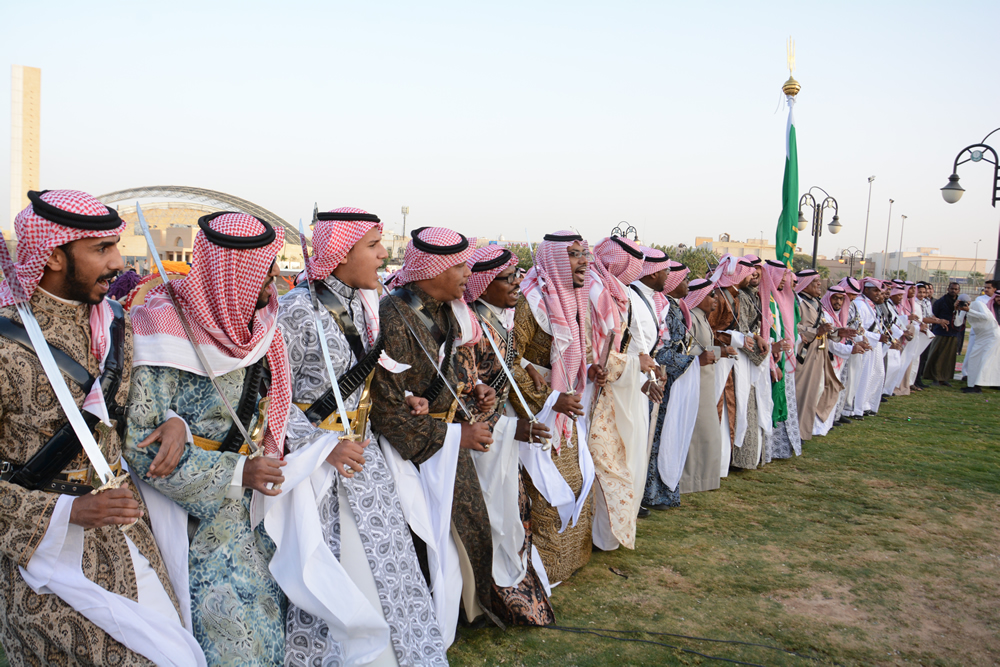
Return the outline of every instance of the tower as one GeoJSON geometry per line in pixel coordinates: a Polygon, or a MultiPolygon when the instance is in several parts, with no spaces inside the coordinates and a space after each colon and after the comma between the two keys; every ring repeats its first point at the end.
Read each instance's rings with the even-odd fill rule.
{"type": "Polygon", "coordinates": [[[12,91],[11,122],[11,155],[10,220],[8,228],[12,230],[14,219],[19,212],[28,205],[27,191],[39,189],[40,137],[40,86],[41,72],[39,68],[13,65],[11,72],[12,91]]]}

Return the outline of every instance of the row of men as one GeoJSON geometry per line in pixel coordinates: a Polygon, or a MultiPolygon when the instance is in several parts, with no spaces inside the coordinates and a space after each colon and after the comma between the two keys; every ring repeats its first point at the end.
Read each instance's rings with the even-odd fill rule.
{"type": "Polygon", "coordinates": [[[18,261],[0,287],[0,397],[0,558],[4,579],[2,642],[13,664],[150,664],[183,665],[444,664],[459,621],[545,625],[554,622],[550,591],[588,562],[592,549],[634,548],[638,515],[679,504],[679,493],[716,489],[730,468],[751,469],[801,452],[801,440],[878,409],[881,395],[906,385],[928,317],[905,309],[911,286],[846,280],[821,298],[815,271],[794,275],[778,262],[726,256],[711,276],[688,280],[688,269],[655,250],[612,236],[593,247],[572,230],[546,234],[522,283],[510,250],[476,244],[451,229],[414,230],[401,269],[382,285],[377,272],[386,257],[378,216],[350,207],[319,214],[303,282],[279,299],[273,284],[284,232],[244,213],[219,212],[200,219],[190,274],[182,278],[153,277],[125,297],[128,313],[104,295],[123,264],[115,245],[125,226],[116,213],[83,192],[44,191],[16,218],[18,261]],[[72,427],[74,410],[98,433],[99,454],[80,446],[88,439],[72,427]],[[33,346],[39,329],[59,368],[47,369],[33,346]],[[128,473],[114,489],[96,474],[101,466],[128,473]],[[68,385],[69,403],[59,401],[58,384],[68,385]]]}

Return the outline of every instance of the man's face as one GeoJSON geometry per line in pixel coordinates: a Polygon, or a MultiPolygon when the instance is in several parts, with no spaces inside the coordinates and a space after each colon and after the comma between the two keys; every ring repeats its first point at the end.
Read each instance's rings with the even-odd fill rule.
{"type": "Polygon", "coordinates": [[[581,242],[575,242],[567,248],[573,279],[574,287],[580,288],[584,286],[585,282],[588,265],[588,261],[581,242]]]}
{"type": "Polygon", "coordinates": [[[256,308],[258,310],[267,306],[271,297],[272,292],[270,288],[273,284],[276,277],[280,275],[280,270],[275,259],[272,264],[266,277],[257,299],[256,308]]]}
{"type": "Polygon", "coordinates": [[[894,305],[898,305],[902,302],[903,298],[903,294],[896,293],[898,294],[891,295],[890,298],[894,305]]]}
{"type": "Polygon", "coordinates": [[[864,290],[864,295],[868,297],[874,304],[882,303],[882,295],[881,291],[877,288],[873,287],[866,287],[864,290]]]}
{"type": "Polygon", "coordinates": [[[687,275],[669,295],[679,299],[684,298],[689,292],[689,279],[687,275]]]}
{"type": "Polygon", "coordinates": [[[468,279],[471,274],[471,269],[464,263],[454,265],[443,272],[433,279],[436,287],[441,294],[448,295],[440,301],[449,301],[463,298],[465,289],[468,279]]]}
{"type": "Polygon", "coordinates": [[[750,278],[749,285],[751,287],[758,287],[760,283],[761,279],[761,273],[759,268],[754,268],[750,278]]]}
{"type": "Polygon", "coordinates": [[[520,293],[519,286],[522,280],[516,271],[516,267],[509,267],[503,271],[488,285],[481,298],[488,303],[499,308],[512,308],[516,306],[520,293]]]}
{"type": "Polygon", "coordinates": [[[715,311],[717,307],[715,290],[712,290],[697,306],[707,314],[710,314],[715,311]]]}
{"type": "Polygon", "coordinates": [[[844,294],[837,294],[835,293],[831,295],[830,301],[832,306],[835,311],[839,311],[843,306],[845,298],[844,294]]]}
{"type": "Polygon", "coordinates": [[[950,283],[947,289],[947,294],[953,297],[957,297],[960,292],[960,286],[956,283],[950,283]]]}
{"type": "Polygon", "coordinates": [[[993,297],[996,292],[996,288],[988,283],[983,287],[983,291],[986,296],[993,297]]]}
{"type": "Polygon", "coordinates": [[[669,271],[667,269],[663,269],[652,274],[643,279],[643,282],[656,292],[662,292],[665,286],[669,271]]]}
{"type": "Polygon", "coordinates": [[[76,240],[54,249],[46,266],[45,272],[61,277],[60,285],[56,288],[62,298],[90,304],[98,304],[103,300],[113,280],[125,266],[117,247],[119,235],[111,236],[76,240]]]}
{"type": "Polygon", "coordinates": [[[351,287],[358,289],[376,289],[379,284],[378,271],[388,254],[381,241],[382,235],[377,227],[373,227],[353,246],[344,259],[334,271],[334,275],[340,280],[351,287]]]}
{"type": "Polygon", "coordinates": [[[907,293],[906,298],[912,300],[916,294],[916,290],[915,286],[910,286],[907,291],[907,293]]]}
{"type": "Polygon", "coordinates": [[[811,296],[815,298],[820,298],[822,295],[822,287],[819,279],[817,278],[812,281],[807,287],[805,291],[811,296]]]}
{"type": "Polygon", "coordinates": [[[924,299],[926,295],[926,291],[924,287],[922,286],[917,286],[916,291],[917,298],[918,300],[922,300],[924,299]]]}

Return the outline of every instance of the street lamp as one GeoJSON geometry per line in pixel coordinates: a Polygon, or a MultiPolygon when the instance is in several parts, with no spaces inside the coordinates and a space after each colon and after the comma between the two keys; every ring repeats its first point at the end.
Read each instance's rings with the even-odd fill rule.
{"type": "Polygon", "coordinates": [[[888,257],[887,254],[888,243],[891,225],[891,211],[894,200],[890,198],[889,201],[889,215],[887,223],[887,232],[886,243],[882,259],[882,263],[880,273],[880,278],[883,279],[886,277],[886,269],[888,257]]]}
{"type": "Polygon", "coordinates": [[[867,241],[868,227],[870,212],[870,206],[872,190],[872,184],[875,179],[875,175],[868,177],[869,188],[868,202],[866,212],[866,220],[863,246],[862,251],[862,259],[861,264],[864,265],[864,258],[867,248],[867,241]]]}
{"type": "Polygon", "coordinates": [[[404,242],[405,244],[406,228],[406,218],[410,211],[410,206],[402,206],[401,211],[403,218],[402,235],[404,238],[404,242]]]}
{"type": "Polygon", "coordinates": [[[900,241],[899,250],[897,254],[896,279],[900,279],[901,278],[899,274],[900,270],[900,261],[901,257],[903,236],[905,225],[906,215],[901,215],[901,224],[900,241]]]}
{"type": "MultiPolygon", "coordinates": [[[[959,184],[959,178],[957,171],[959,165],[969,161],[976,162],[985,161],[994,165],[994,184],[992,196],[992,205],[995,209],[1000,193],[1000,160],[995,150],[985,143],[990,136],[1000,130],[999,127],[988,134],[980,143],[967,146],[956,156],[953,167],[953,173],[949,176],[947,185],[941,188],[943,199],[950,204],[958,202],[965,190],[959,184]],[[992,155],[992,160],[988,157],[987,153],[992,155]],[[968,157],[963,158],[968,153],[968,157]]],[[[995,266],[994,279],[1000,279],[1000,240],[998,242],[997,262],[995,266]]]]}
{"type": "Polygon", "coordinates": [[[843,229],[839,221],[838,206],[837,201],[823,189],[817,186],[813,186],[800,198],[798,227],[799,231],[804,231],[808,222],[802,211],[802,207],[809,206],[813,209],[813,216],[812,233],[814,237],[814,246],[812,256],[812,269],[816,268],[818,248],[818,240],[822,233],[822,220],[823,210],[829,208],[835,212],[828,228],[831,234],[837,234],[843,229]],[[825,197],[819,204],[812,193],[814,189],[822,192],[825,197]]]}
{"type": "Polygon", "coordinates": [[[837,260],[840,264],[849,263],[849,275],[853,278],[853,269],[856,260],[860,260],[860,264],[864,265],[864,256],[862,251],[853,246],[849,247],[849,248],[842,250],[837,260]]]}
{"type": "Polygon", "coordinates": [[[611,236],[615,236],[627,238],[638,243],[638,234],[636,228],[628,223],[627,221],[622,221],[611,231],[611,236]]]}

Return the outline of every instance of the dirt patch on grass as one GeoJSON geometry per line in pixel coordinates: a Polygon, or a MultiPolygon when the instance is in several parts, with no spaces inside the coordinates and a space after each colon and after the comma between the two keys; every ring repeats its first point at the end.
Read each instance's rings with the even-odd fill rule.
{"type": "Polygon", "coordinates": [[[813,586],[805,590],[796,592],[776,599],[784,606],[788,613],[826,624],[838,624],[852,626],[868,623],[869,613],[855,606],[856,598],[850,591],[850,587],[842,583],[832,583],[825,586],[813,586]]]}

